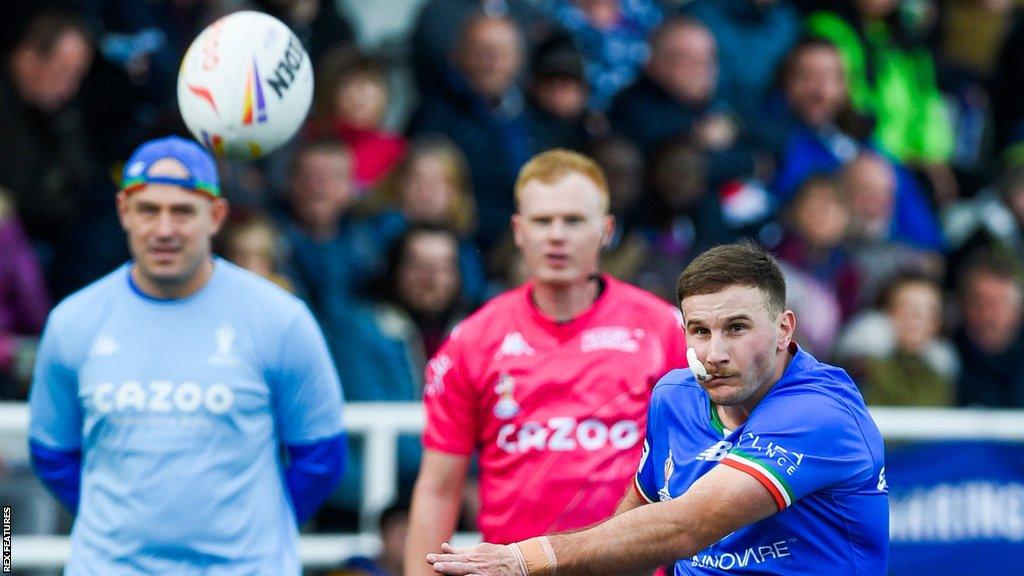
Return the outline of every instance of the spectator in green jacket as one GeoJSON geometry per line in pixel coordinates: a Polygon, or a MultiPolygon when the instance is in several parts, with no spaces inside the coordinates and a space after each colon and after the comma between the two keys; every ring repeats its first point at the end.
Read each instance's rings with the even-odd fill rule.
{"type": "Polygon", "coordinates": [[[882,148],[903,162],[921,168],[926,174],[939,201],[949,200],[957,194],[956,181],[948,165],[954,146],[954,135],[936,80],[935,63],[927,47],[915,38],[901,22],[897,0],[854,0],[849,15],[824,10],[808,15],[807,26],[811,34],[827,38],[836,44],[840,51],[845,68],[852,104],[857,111],[873,116],[876,120],[875,137],[882,148]]]}

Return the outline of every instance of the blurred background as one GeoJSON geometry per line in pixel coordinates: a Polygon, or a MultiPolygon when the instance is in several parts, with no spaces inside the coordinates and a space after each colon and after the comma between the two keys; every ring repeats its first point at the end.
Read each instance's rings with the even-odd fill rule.
{"type": "MultiPolygon", "coordinates": [[[[33,478],[18,438],[38,335],[53,304],[129,258],[113,205],[121,166],[133,148],[151,136],[187,134],[174,102],[178,63],[193,38],[215,18],[239,9],[265,10],[293,28],[315,64],[315,96],[308,122],[290,145],[257,162],[221,162],[222,182],[233,213],[216,246],[219,255],[271,279],[308,302],[326,334],[355,422],[367,422],[352,438],[354,459],[334,495],[304,534],[363,534],[363,539],[315,541],[326,554],[309,573],[400,575],[407,501],[419,464],[418,418],[424,365],[459,320],[523,277],[508,226],[515,173],[533,155],[549,148],[570,148],[593,156],[608,173],[617,228],[602,269],[673,302],[676,277],[693,257],[711,246],[747,237],[774,251],[784,266],[800,344],[823,360],[845,367],[886,422],[913,428],[890,442],[888,476],[892,497],[893,574],[1015,573],[1009,562],[1024,550],[1024,242],[1024,3],[1014,0],[65,0],[0,4],[0,421],[0,501],[15,506],[15,535],[66,534],[71,521],[33,478]],[[384,489],[362,485],[376,470],[393,480],[384,489]],[[935,441],[967,431],[971,442],[935,441]],[[385,427],[372,443],[364,431],[385,427]]],[[[472,532],[473,498],[468,498],[462,529],[472,532]]]]}

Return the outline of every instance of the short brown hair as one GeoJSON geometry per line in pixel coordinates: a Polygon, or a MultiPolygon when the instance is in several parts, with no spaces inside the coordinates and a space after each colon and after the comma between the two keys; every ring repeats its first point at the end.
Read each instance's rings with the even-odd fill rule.
{"type": "Polygon", "coordinates": [[[777,314],[785,310],[786,294],[785,279],[774,257],[762,248],[750,242],[741,242],[736,244],[721,245],[706,251],[693,260],[682,273],[677,284],[677,298],[680,305],[685,298],[695,295],[713,294],[734,286],[756,287],[764,294],[769,313],[777,314]]]}
{"type": "Polygon", "coordinates": [[[978,277],[989,277],[1005,282],[1011,282],[1016,286],[1018,293],[1024,294],[1024,272],[1018,260],[1011,255],[997,249],[989,248],[981,248],[969,253],[956,279],[957,294],[962,298],[969,297],[968,291],[978,277]]]}
{"type": "Polygon", "coordinates": [[[1,40],[3,52],[14,51],[20,48],[26,48],[48,58],[58,43],[69,33],[78,34],[92,47],[94,43],[93,35],[83,19],[68,8],[60,5],[46,6],[40,7],[31,7],[22,17],[23,19],[14,25],[20,34],[10,40],[6,38],[1,40]]]}
{"type": "Polygon", "coordinates": [[[607,180],[601,167],[591,158],[579,153],[564,149],[552,149],[535,156],[522,167],[519,173],[514,187],[516,206],[518,210],[522,188],[530,181],[535,179],[547,184],[554,184],[571,173],[578,173],[592,181],[602,194],[605,212],[609,208],[609,190],[607,180]]]}

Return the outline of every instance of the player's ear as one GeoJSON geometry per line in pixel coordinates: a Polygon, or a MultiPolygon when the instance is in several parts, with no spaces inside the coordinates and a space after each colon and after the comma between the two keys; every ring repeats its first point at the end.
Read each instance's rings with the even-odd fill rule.
{"type": "Polygon", "coordinates": [[[788,309],[779,314],[777,322],[778,333],[777,346],[778,351],[787,350],[790,343],[793,339],[796,327],[796,320],[795,315],[792,310],[788,309]]]}
{"type": "Polygon", "coordinates": [[[122,229],[127,230],[125,223],[125,219],[128,209],[128,194],[122,190],[117,193],[115,200],[117,213],[122,229]]]}
{"type": "Polygon", "coordinates": [[[522,251],[523,242],[522,235],[522,216],[517,212],[512,215],[511,220],[511,224],[515,246],[522,251]]]}
{"type": "Polygon", "coordinates": [[[229,213],[229,205],[227,200],[223,198],[216,198],[211,201],[212,234],[218,233],[222,227],[229,213]]]}
{"type": "Polygon", "coordinates": [[[601,244],[602,248],[607,248],[611,242],[614,234],[615,226],[615,216],[608,214],[603,217],[602,236],[601,244]]]}

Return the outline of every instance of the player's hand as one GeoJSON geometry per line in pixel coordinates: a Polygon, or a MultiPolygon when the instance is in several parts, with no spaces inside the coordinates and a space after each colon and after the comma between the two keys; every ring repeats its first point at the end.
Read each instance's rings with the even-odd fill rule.
{"type": "Polygon", "coordinates": [[[428,554],[426,558],[436,572],[453,576],[477,575],[482,576],[527,576],[514,555],[508,546],[483,543],[471,547],[458,549],[446,543],[442,547],[442,554],[428,554]]]}

